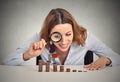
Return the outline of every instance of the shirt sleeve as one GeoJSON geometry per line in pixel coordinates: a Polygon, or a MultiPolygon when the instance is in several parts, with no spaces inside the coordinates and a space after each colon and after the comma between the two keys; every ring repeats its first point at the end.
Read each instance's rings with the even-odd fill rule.
{"type": "Polygon", "coordinates": [[[86,45],[89,50],[93,51],[96,55],[100,57],[103,56],[107,57],[112,61],[111,65],[113,66],[120,65],[120,55],[115,52],[110,48],[107,46],[101,41],[93,35],[89,33],[88,34],[86,42],[86,45]]]}
{"type": "Polygon", "coordinates": [[[23,59],[23,53],[29,49],[30,44],[34,42],[39,41],[40,38],[38,33],[35,33],[23,46],[19,47],[12,53],[5,57],[2,62],[3,65],[20,65],[25,62],[23,59]]]}

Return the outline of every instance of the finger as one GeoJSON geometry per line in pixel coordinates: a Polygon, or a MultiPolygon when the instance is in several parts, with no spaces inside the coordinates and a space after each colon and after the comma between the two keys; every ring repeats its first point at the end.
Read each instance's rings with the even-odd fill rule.
{"type": "Polygon", "coordinates": [[[39,48],[43,49],[44,48],[44,44],[42,40],[40,41],[39,42],[39,48]]]}
{"type": "Polygon", "coordinates": [[[92,71],[99,69],[95,67],[90,66],[92,67],[85,68],[92,71]]]}
{"type": "Polygon", "coordinates": [[[90,69],[94,70],[98,70],[101,65],[99,64],[94,63],[90,68],[90,69]]]}
{"type": "Polygon", "coordinates": [[[36,49],[36,45],[37,47],[36,43],[32,43],[34,44],[34,49],[36,49]]]}
{"type": "Polygon", "coordinates": [[[43,42],[39,41],[39,48],[42,48],[42,43],[43,42]]]}
{"type": "Polygon", "coordinates": [[[39,44],[40,43],[36,42],[34,44],[34,49],[39,49],[39,44]]]}
{"type": "Polygon", "coordinates": [[[38,43],[38,49],[42,49],[43,48],[42,43],[40,40],[38,43]]]}
{"type": "Polygon", "coordinates": [[[84,68],[86,68],[90,67],[91,64],[87,64],[89,65],[84,65],[84,68]]]}
{"type": "Polygon", "coordinates": [[[47,44],[45,40],[43,39],[41,39],[42,42],[44,46],[47,44]]]}
{"type": "Polygon", "coordinates": [[[40,50],[39,42],[35,43],[38,45],[36,46],[38,50],[39,48],[40,50]]]}
{"type": "Polygon", "coordinates": [[[34,43],[32,43],[29,48],[31,50],[35,49],[34,48],[34,43]]]}
{"type": "Polygon", "coordinates": [[[89,67],[91,68],[87,68],[87,69],[92,71],[97,70],[100,68],[98,67],[89,67]]]}
{"type": "Polygon", "coordinates": [[[95,64],[93,63],[90,64],[85,66],[86,69],[91,70],[95,70],[95,64]]]}
{"type": "Polygon", "coordinates": [[[105,68],[105,66],[98,64],[94,64],[92,65],[86,69],[90,70],[99,70],[105,68]]]}
{"type": "Polygon", "coordinates": [[[38,43],[40,43],[40,47],[43,48],[45,47],[46,43],[44,39],[40,39],[42,40],[38,43]]]}
{"type": "Polygon", "coordinates": [[[101,66],[97,69],[99,70],[105,68],[107,66],[101,66]]]}
{"type": "Polygon", "coordinates": [[[40,43],[38,42],[37,41],[38,45],[38,49],[42,48],[40,47],[40,43]]]}

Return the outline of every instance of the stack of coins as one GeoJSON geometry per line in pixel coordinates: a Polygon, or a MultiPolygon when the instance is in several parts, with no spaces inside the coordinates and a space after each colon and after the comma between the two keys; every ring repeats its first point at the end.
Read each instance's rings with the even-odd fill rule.
{"type": "Polygon", "coordinates": [[[66,68],[66,72],[70,72],[70,68],[66,68]]]}
{"type": "Polygon", "coordinates": [[[60,67],[60,72],[64,72],[64,66],[62,64],[60,67]]]}
{"type": "Polygon", "coordinates": [[[72,72],[77,72],[77,70],[75,69],[73,69],[72,72]]]}
{"type": "Polygon", "coordinates": [[[38,68],[39,66],[38,70],[39,68],[38,72],[42,72],[42,60],[39,60],[39,65],[38,68]]]}
{"type": "Polygon", "coordinates": [[[82,72],[82,70],[78,70],[78,72],[82,72]]]}
{"type": "Polygon", "coordinates": [[[55,62],[53,65],[53,72],[57,72],[57,64],[55,62]]]}
{"type": "Polygon", "coordinates": [[[46,72],[49,72],[50,70],[50,62],[48,60],[46,63],[46,72]]]}
{"type": "Polygon", "coordinates": [[[82,72],[86,72],[88,71],[84,71],[82,72]]]}

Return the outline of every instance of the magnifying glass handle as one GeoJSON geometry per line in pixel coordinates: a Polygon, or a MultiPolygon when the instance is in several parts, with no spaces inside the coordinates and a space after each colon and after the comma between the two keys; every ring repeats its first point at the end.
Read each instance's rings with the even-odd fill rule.
{"type": "Polygon", "coordinates": [[[50,47],[49,53],[50,52],[51,53],[55,52],[55,45],[53,43],[50,47]]]}
{"type": "MultiPolygon", "coordinates": [[[[50,53],[54,53],[55,51],[55,45],[53,44],[50,45],[50,50],[49,51],[50,53]]],[[[45,46],[48,42],[47,42],[43,45],[45,46]]]]}

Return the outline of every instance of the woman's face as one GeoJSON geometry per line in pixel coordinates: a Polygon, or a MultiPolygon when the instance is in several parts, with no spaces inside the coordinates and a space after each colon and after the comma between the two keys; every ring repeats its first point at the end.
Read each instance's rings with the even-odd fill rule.
{"type": "Polygon", "coordinates": [[[69,48],[73,40],[73,34],[72,25],[68,23],[64,23],[66,24],[59,24],[54,27],[51,31],[51,35],[53,32],[59,32],[61,34],[62,38],[59,42],[55,43],[54,43],[57,49],[58,50],[62,52],[64,52],[68,51],[69,48]]]}

